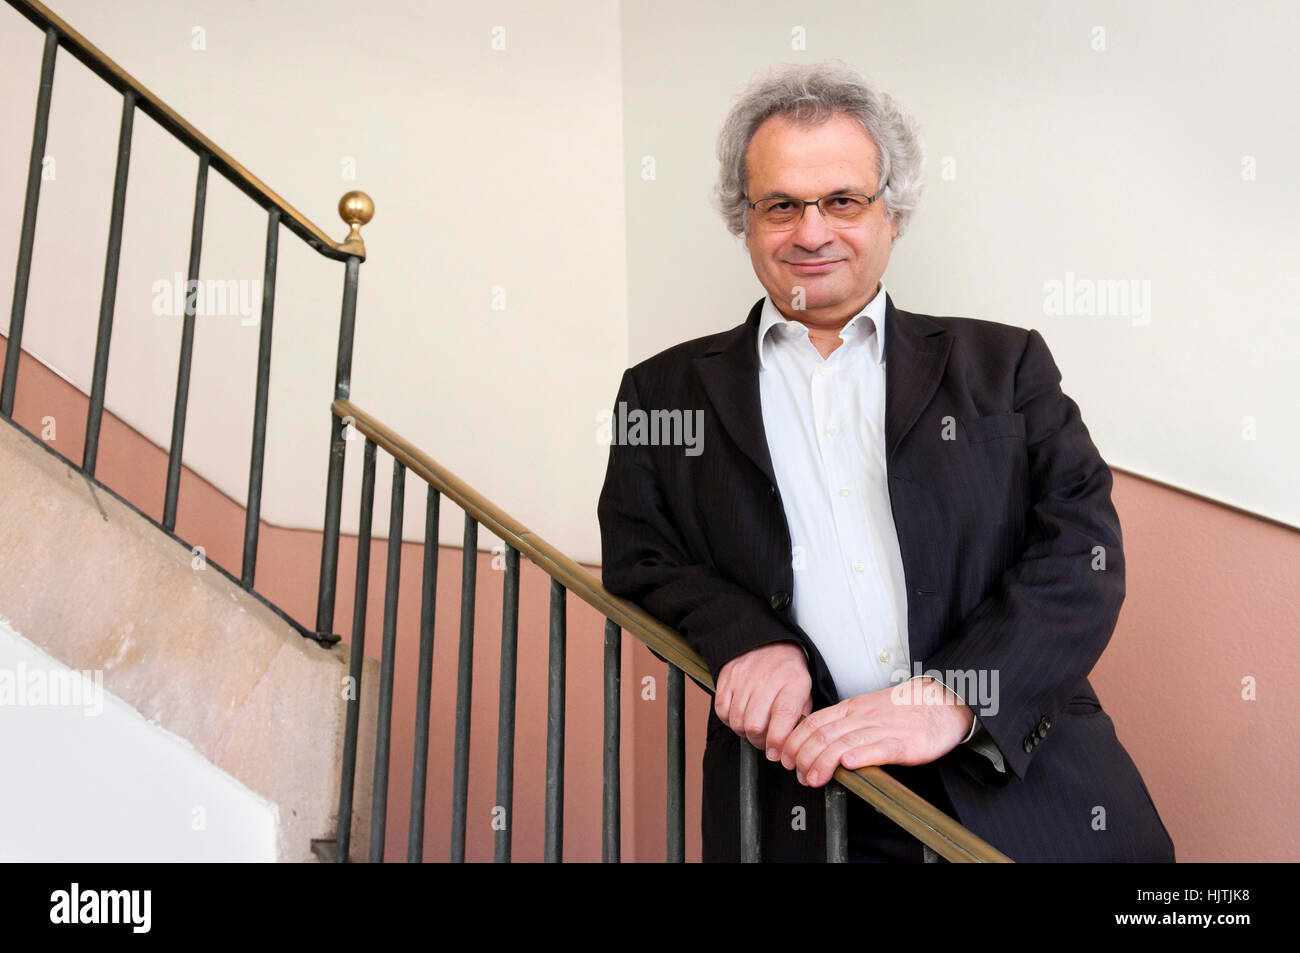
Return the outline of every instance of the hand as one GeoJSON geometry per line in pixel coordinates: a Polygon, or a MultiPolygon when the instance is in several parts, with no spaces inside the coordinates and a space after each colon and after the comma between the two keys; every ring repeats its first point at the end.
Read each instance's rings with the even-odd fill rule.
{"type": "Polygon", "coordinates": [[[788,735],[780,755],[784,767],[796,770],[799,782],[816,788],[830,780],[838,764],[850,769],[882,764],[918,765],[935,761],[956,747],[969,733],[975,714],[953,692],[932,677],[910,681],[872,693],[856,696],[809,715],[788,735]]]}
{"type": "Polygon", "coordinates": [[[714,707],[718,717],[738,735],[745,738],[761,750],[766,749],[769,760],[774,761],[799,717],[811,713],[811,677],[802,648],[795,642],[777,642],[754,649],[727,662],[719,672],[715,693],[714,707]]]}

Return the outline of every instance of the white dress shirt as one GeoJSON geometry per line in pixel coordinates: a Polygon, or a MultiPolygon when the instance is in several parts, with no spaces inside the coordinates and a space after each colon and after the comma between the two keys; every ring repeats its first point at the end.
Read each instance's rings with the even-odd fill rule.
{"type": "Polygon", "coordinates": [[[883,342],[886,297],[883,282],[876,296],[838,334],[844,342],[824,359],[811,341],[807,324],[785,319],[769,297],[764,302],[758,333],[760,395],[763,425],[794,548],[793,617],[821,651],[842,698],[873,692],[901,682],[910,668],[907,632],[907,605],[903,565],[891,509],[885,455],[885,374],[883,342]]]}
{"type": "MultiPolygon", "coordinates": [[[[885,336],[886,290],[882,281],[876,296],[838,333],[843,342],[824,359],[811,341],[807,325],[784,317],[769,297],[764,302],[757,338],[762,421],[793,545],[794,586],[791,609],[796,622],[814,642],[827,664],[841,699],[877,691],[907,680],[911,665],[908,639],[906,585],[889,492],[885,450],[885,336]]],[[[1004,771],[1001,755],[976,717],[965,741],[1004,771]]]]}

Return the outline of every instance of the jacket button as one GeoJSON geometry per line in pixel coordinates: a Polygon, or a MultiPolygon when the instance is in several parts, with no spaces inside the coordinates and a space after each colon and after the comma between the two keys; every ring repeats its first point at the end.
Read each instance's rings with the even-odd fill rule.
{"type": "Polygon", "coordinates": [[[785,609],[790,603],[791,599],[790,594],[786,591],[783,590],[773,593],[770,599],[770,604],[773,609],[779,611],[785,609]]]}
{"type": "Polygon", "coordinates": [[[1032,753],[1034,743],[1028,735],[1024,740],[1022,746],[1025,753],[1032,753]]]}
{"type": "Polygon", "coordinates": [[[778,496],[778,489],[774,484],[769,487],[770,497],[775,500],[778,496]]]}
{"type": "Polygon", "coordinates": [[[1052,722],[1050,716],[1044,715],[1040,722],[1040,727],[1044,730],[1051,728],[1052,722]]]}
{"type": "Polygon", "coordinates": [[[1036,736],[1038,740],[1044,739],[1047,732],[1047,730],[1041,723],[1036,730],[1036,736]]]}

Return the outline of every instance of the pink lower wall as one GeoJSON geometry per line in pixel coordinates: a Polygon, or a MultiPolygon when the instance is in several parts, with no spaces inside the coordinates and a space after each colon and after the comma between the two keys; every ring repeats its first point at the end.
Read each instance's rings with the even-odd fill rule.
{"type": "Polygon", "coordinates": [[[1123,742],[1137,764],[1174,841],[1179,861],[1294,861],[1300,858],[1300,828],[1294,806],[1300,771],[1300,714],[1294,702],[1300,678],[1300,532],[1128,475],[1116,473],[1114,499],[1121,520],[1126,560],[1126,599],[1112,640],[1091,679],[1123,742]],[[1246,678],[1254,681],[1254,701],[1244,697],[1246,678]]]}
{"type": "MultiPolygon", "coordinates": [[[[1296,742],[1300,718],[1290,700],[1300,674],[1300,532],[1117,471],[1114,498],[1124,530],[1128,594],[1112,641],[1093,673],[1093,684],[1141,771],[1176,845],[1179,861],[1300,860],[1300,832],[1287,801],[1300,778],[1296,742]],[[1243,698],[1243,679],[1254,679],[1254,700],[1243,698]]],[[[637,642],[624,637],[622,688],[622,853],[625,860],[662,860],[665,856],[664,777],[665,667],[637,642]]],[[[570,596],[567,647],[565,858],[600,859],[603,618],[570,596]]],[[[542,859],[549,579],[524,560],[520,590],[513,860],[542,859]]],[[[479,553],[467,858],[490,861],[493,849],[502,575],[499,557],[479,553]]],[[[425,859],[448,857],[461,551],[443,546],[439,553],[425,859]]],[[[405,859],[413,742],[422,556],[420,545],[406,543],[402,552],[386,858],[405,859]]],[[[303,623],[314,624],[321,534],[262,525],[256,588],[303,623]]],[[[97,478],[154,518],[161,518],[167,454],[110,414],[104,415],[97,478]]],[[[37,435],[46,415],[58,422],[54,447],[74,461],[81,459],[87,398],[35,360],[23,354],[14,419],[37,435]]],[[[244,508],[186,469],[181,484],[177,531],[182,538],[204,545],[208,558],[239,574],[244,508]]],[[[699,859],[700,763],[709,697],[687,681],[687,858],[699,859]]],[[[387,544],[376,538],[371,555],[366,654],[379,657],[387,544]]],[[[342,537],[335,630],[350,636],[357,539],[342,537]]],[[[423,508],[423,483],[408,477],[407,507],[423,508]]],[[[461,522],[461,511],[445,503],[441,519],[461,522]]]]}

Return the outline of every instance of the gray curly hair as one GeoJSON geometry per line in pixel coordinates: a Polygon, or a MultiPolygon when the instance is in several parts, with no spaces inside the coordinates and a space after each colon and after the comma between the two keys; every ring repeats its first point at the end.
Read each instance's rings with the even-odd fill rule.
{"type": "Polygon", "coordinates": [[[712,192],[713,203],[731,232],[738,236],[748,235],[748,189],[747,150],[755,132],[770,116],[781,115],[801,124],[817,125],[841,113],[858,120],[876,144],[878,181],[886,183],[883,199],[886,214],[898,223],[898,238],[902,236],[923,190],[924,147],[918,124],[887,94],[870,87],[858,73],[838,60],[816,64],[778,66],[759,76],[741,94],[724,121],[718,140],[719,178],[712,192]]]}

